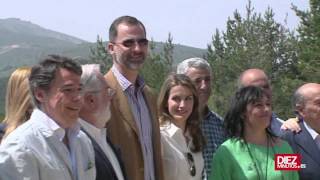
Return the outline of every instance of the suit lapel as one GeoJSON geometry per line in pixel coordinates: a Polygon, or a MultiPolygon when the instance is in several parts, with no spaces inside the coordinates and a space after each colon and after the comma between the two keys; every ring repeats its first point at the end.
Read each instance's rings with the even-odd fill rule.
{"type": "Polygon", "coordinates": [[[132,111],[128,102],[128,100],[126,96],[122,90],[121,87],[116,78],[113,74],[112,71],[109,71],[106,75],[107,82],[109,83],[110,87],[116,90],[116,94],[114,98],[113,96],[112,103],[113,107],[113,112],[117,112],[121,113],[119,115],[127,122],[137,135],[139,135],[137,128],[132,111]]]}
{"type": "Polygon", "coordinates": [[[316,144],[315,143],[311,136],[308,132],[303,123],[299,123],[301,128],[301,132],[300,133],[295,135],[294,137],[297,144],[307,154],[320,166],[320,151],[316,144]]]}
{"type": "Polygon", "coordinates": [[[114,153],[117,159],[121,169],[121,171],[123,175],[124,179],[128,179],[126,177],[126,174],[123,161],[122,158],[120,149],[112,144],[112,143],[109,139],[107,135],[107,142],[110,146],[114,153]]]}
{"type": "Polygon", "coordinates": [[[81,126],[81,130],[88,136],[92,143],[92,145],[94,149],[95,153],[99,154],[99,157],[102,157],[104,161],[109,161],[109,160],[99,145],[87,131],[82,127],[81,126]]]}

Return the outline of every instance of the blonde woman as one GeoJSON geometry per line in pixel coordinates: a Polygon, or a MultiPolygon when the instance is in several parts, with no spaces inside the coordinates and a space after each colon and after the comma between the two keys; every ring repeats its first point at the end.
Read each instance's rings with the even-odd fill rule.
{"type": "Polygon", "coordinates": [[[186,76],[181,74],[177,74],[173,75],[170,75],[166,80],[163,85],[159,95],[158,104],[161,134],[162,152],[163,157],[164,175],[166,180],[201,180],[204,172],[204,161],[202,155],[202,151],[204,144],[204,139],[200,127],[200,120],[198,106],[199,104],[196,90],[190,79],[186,76]]]}
{"type": "Polygon", "coordinates": [[[28,67],[20,67],[15,70],[11,75],[8,81],[6,94],[5,113],[5,117],[2,124],[2,130],[4,130],[4,134],[3,139],[10,133],[27,120],[28,120],[33,109],[32,103],[31,101],[31,97],[29,93],[29,87],[28,78],[32,69],[28,67]]]}

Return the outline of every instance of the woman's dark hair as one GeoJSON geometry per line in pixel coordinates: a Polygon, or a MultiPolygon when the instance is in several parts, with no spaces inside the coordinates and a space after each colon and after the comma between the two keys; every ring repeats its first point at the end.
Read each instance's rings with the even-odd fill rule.
{"type": "MultiPolygon", "coordinates": [[[[231,101],[229,109],[226,114],[225,118],[224,119],[224,123],[227,135],[231,138],[236,138],[245,140],[244,139],[244,127],[245,119],[244,114],[246,111],[247,105],[254,103],[260,100],[264,97],[268,97],[268,96],[260,87],[252,86],[248,86],[246,87],[240,88],[235,94],[231,101]]],[[[267,134],[271,136],[271,137],[275,136],[267,129],[267,134]]]]}
{"type": "Polygon", "coordinates": [[[194,100],[193,108],[192,112],[188,118],[186,124],[185,132],[187,130],[188,130],[191,137],[192,137],[193,141],[193,146],[195,147],[191,147],[191,151],[194,152],[198,152],[202,150],[205,143],[205,141],[202,132],[200,128],[200,123],[199,102],[196,89],[191,80],[186,75],[182,74],[172,74],[167,77],[167,78],[162,86],[158,99],[158,108],[160,125],[164,126],[165,125],[172,120],[173,117],[170,114],[168,108],[168,99],[170,94],[170,90],[174,87],[179,85],[182,86],[186,87],[192,92],[194,100]]]}

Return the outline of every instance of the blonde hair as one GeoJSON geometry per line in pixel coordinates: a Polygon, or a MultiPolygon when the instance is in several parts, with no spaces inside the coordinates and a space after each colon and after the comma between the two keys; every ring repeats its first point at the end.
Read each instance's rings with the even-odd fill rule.
{"type": "Polygon", "coordinates": [[[5,117],[3,121],[6,125],[6,130],[4,136],[5,137],[14,130],[20,125],[29,119],[30,115],[30,109],[33,107],[29,91],[29,87],[28,78],[31,71],[31,67],[20,67],[15,70],[11,75],[8,81],[6,94],[5,111],[5,117]]]}

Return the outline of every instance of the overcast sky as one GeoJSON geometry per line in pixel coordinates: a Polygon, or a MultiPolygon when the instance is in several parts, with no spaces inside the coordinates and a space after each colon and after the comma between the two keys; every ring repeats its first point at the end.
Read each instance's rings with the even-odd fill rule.
{"type": "MultiPolygon", "coordinates": [[[[216,28],[223,30],[225,29],[227,18],[232,16],[236,8],[243,16],[245,13],[245,7],[249,2],[246,0],[145,0],[43,0],[1,0],[0,5],[0,19],[13,17],[32,22],[48,29],[53,30],[77,37],[95,43],[97,35],[102,36],[103,40],[107,40],[107,34],[108,28],[112,21],[119,16],[126,15],[131,15],[137,17],[146,25],[148,39],[152,37],[155,41],[166,41],[169,31],[173,35],[173,42],[194,47],[205,48],[211,40],[216,28]]],[[[309,7],[309,0],[252,0],[252,4],[257,12],[264,12],[269,5],[274,11],[277,22],[283,23],[287,15],[287,24],[291,29],[296,28],[299,20],[291,9],[291,3],[304,10],[309,7]]]]}

